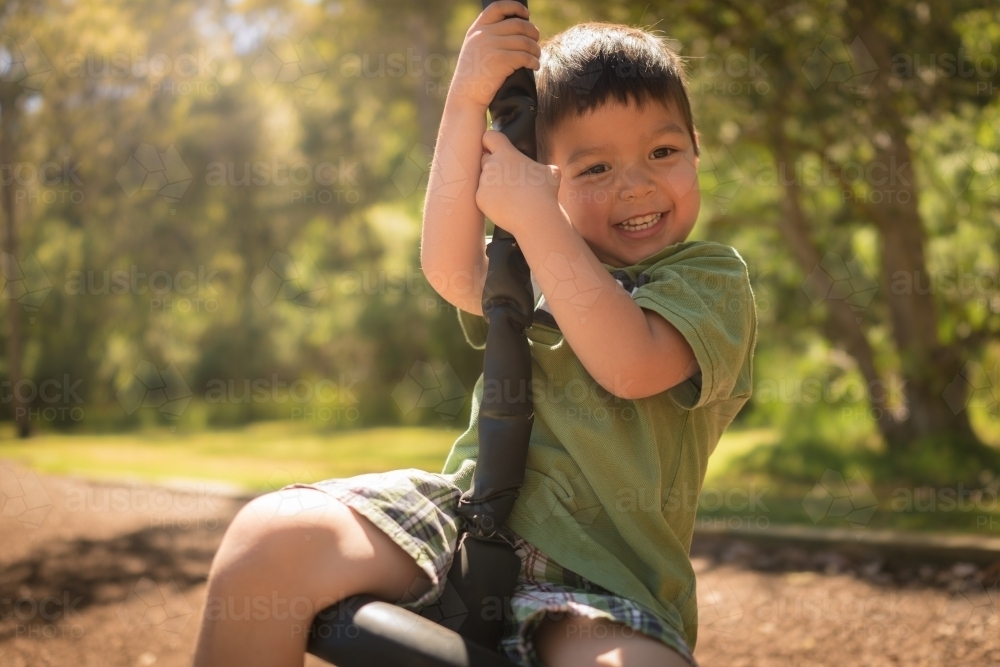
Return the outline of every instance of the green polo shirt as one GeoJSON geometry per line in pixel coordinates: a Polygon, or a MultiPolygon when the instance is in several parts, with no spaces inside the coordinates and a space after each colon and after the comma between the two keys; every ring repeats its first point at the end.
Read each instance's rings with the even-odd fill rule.
{"type": "MultiPolygon", "coordinates": [[[[734,248],[717,243],[694,241],[672,245],[632,266],[618,268],[604,264],[640,307],[658,313],[680,331],[694,351],[701,370],[691,378],[664,392],[637,400],[619,399],[602,388],[590,375],[564,339],[535,282],[535,323],[526,331],[531,353],[535,417],[530,442],[524,483],[507,525],[558,563],[614,593],[643,604],[684,635],[692,651],[697,639],[696,581],[689,555],[699,496],[709,458],[721,435],[751,395],[751,366],[756,334],[756,312],[746,264],[734,248]]],[[[456,440],[442,470],[465,492],[471,484],[478,450],[478,416],[483,394],[482,374],[474,389],[470,427],[456,440]]],[[[485,318],[459,310],[459,320],[469,344],[484,349],[488,324],[485,318]]]]}

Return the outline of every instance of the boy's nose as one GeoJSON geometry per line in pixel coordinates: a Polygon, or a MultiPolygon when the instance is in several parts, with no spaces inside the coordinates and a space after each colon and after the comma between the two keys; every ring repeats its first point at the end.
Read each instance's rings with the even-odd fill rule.
{"type": "Polygon", "coordinates": [[[640,166],[635,166],[631,169],[623,170],[621,176],[621,184],[620,195],[623,200],[630,201],[637,198],[641,198],[653,192],[656,187],[654,180],[647,171],[640,166]]]}

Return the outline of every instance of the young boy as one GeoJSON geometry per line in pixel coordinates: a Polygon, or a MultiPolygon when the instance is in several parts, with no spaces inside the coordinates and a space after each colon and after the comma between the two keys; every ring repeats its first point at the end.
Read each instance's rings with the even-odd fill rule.
{"type": "MultiPolygon", "coordinates": [[[[697,618],[695,579],[688,555],[706,462],[723,431],[749,397],[756,317],[746,266],[735,249],[709,242],[685,242],[698,213],[697,141],[679,60],[660,40],[641,30],[601,22],[578,25],[541,44],[522,4],[503,0],[487,7],[468,32],[446,102],[425,204],[421,259],[428,280],[458,311],[469,344],[484,347],[486,323],[480,312],[486,264],[483,214],[514,235],[531,269],[537,304],[533,324],[526,332],[532,355],[535,416],[523,488],[506,525],[515,536],[522,566],[501,648],[512,661],[530,667],[694,665],[697,618]],[[537,70],[539,162],[526,159],[499,132],[485,131],[485,109],[506,76],[521,66],[537,70]]],[[[233,521],[214,560],[194,665],[301,665],[306,633],[315,614],[338,599],[367,592],[416,611],[440,598],[462,521],[456,512],[458,497],[471,485],[478,445],[478,415],[484,390],[482,375],[474,389],[471,423],[449,454],[441,475],[412,469],[293,486],[253,500],[233,521]],[[288,613],[275,613],[275,597],[286,601],[288,613]],[[252,600],[262,614],[239,613],[252,600]]]]}

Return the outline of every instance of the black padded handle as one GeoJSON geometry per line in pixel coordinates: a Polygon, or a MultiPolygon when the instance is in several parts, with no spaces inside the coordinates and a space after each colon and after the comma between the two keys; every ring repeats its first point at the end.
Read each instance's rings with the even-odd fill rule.
{"type": "Polygon", "coordinates": [[[395,605],[367,595],[353,597],[320,613],[313,622],[308,643],[308,652],[340,667],[515,667],[512,663],[500,655],[465,639],[460,635],[436,623],[395,605]]]}
{"type": "MultiPolygon", "coordinates": [[[[479,414],[479,442],[477,463],[472,484],[460,500],[458,512],[467,519],[469,531],[480,536],[491,536],[508,518],[523,482],[528,449],[534,414],[531,390],[531,359],[525,329],[532,324],[534,300],[529,268],[513,235],[496,225],[493,236],[486,250],[489,262],[483,294],[482,308],[489,325],[484,356],[484,392],[479,414]]],[[[533,70],[520,67],[504,81],[489,107],[493,129],[504,133],[514,146],[531,159],[536,159],[535,117],[537,106],[537,95],[533,70]]],[[[483,7],[487,7],[493,0],[484,0],[483,7]]]]}

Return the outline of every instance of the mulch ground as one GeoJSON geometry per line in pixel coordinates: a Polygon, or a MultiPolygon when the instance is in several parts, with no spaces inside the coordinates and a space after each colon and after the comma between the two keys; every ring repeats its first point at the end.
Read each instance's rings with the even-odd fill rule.
{"type": "MultiPolygon", "coordinates": [[[[222,495],[208,484],[172,489],[136,483],[95,483],[67,477],[41,475],[7,461],[0,468],[0,662],[3,667],[86,666],[112,667],[189,666],[206,592],[205,582],[211,561],[227,526],[246,499],[222,495]]],[[[794,548],[767,549],[736,540],[696,544],[691,557],[698,575],[700,623],[696,655],[703,667],[844,666],[1000,665],[1000,633],[997,610],[997,577],[1000,567],[979,567],[966,563],[915,563],[900,567],[879,561],[857,562],[830,550],[809,552],[794,548]]],[[[304,663],[310,667],[325,664],[310,657],[304,663]]]]}

